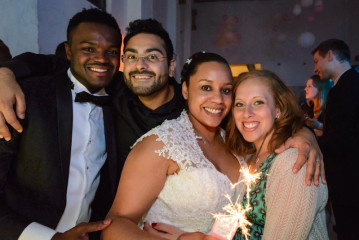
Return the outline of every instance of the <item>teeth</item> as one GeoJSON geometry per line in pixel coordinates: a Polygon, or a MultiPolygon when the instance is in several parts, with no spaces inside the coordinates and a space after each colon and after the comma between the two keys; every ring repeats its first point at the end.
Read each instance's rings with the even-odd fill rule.
{"type": "Polygon", "coordinates": [[[141,79],[148,79],[151,77],[149,76],[134,76],[134,78],[141,79]]]}
{"type": "Polygon", "coordinates": [[[104,69],[94,68],[90,68],[91,71],[99,72],[103,73],[101,72],[107,72],[108,70],[109,69],[104,69]]]}
{"type": "Polygon", "coordinates": [[[253,128],[257,126],[259,124],[257,123],[243,123],[243,125],[247,128],[253,128]]]}
{"type": "Polygon", "coordinates": [[[205,108],[205,110],[209,112],[215,114],[217,114],[223,111],[219,109],[205,108]]]}

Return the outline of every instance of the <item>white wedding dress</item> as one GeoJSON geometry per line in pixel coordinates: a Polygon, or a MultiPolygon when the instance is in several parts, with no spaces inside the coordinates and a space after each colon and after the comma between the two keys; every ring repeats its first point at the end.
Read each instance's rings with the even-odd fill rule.
{"type": "MultiPolygon", "coordinates": [[[[223,212],[222,208],[229,202],[225,195],[228,194],[234,202],[241,192],[246,192],[243,188],[243,184],[239,184],[233,190],[231,187],[231,182],[227,176],[218,171],[210,161],[206,158],[197,142],[193,127],[185,110],[177,119],[171,120],[167,120],[161,125],[151,130],[140,138],[135,144],[144,138],[151,135],[158,135],[157,141],[161,141],[165,144],[163,148],[156,151],[159,155],[176,161],[180,168],[179,174],[169,175],[162,190],[147,214],[144,216],[140,225],[144,222],[153,223],[165,223],[173,225],[187,232],[193,232],[197,231],[205,233],[209,233],[215,220],[212,214],[223,212]]],[[[242,158],[237,158],[242,166],[247,166],[242,158]]],[[[243,199],[241,195],[239,202],[243,199]]],[[[241,176],[238,180],[240,182],[241,176]]]]}

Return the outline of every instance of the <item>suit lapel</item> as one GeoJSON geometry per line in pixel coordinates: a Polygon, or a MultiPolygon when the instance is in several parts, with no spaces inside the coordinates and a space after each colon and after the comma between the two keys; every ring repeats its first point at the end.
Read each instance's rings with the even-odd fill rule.
{"type": "Polygon", "coordinates": [[[72,138],[73,116],[72,96],[71,91],[71,82],[68,77],[66,72],[59,74],[55,77],[56,85],[57,114],[58,118],[58,137],[61,166],[63,174],[63,182],[66,190],[67,186],[69,174],[69,169],[71,153],[72,138]]]}
{"type": "Polygon", "coordinates": [[[107,169],[103,169],[106,170],[101,172],[104,174],[109,174],[109,176],[111,187],[112,192],[115,194],[117,189],[117,184],[119,179],[118,175],[120,170],[118,169],[115,139],[114,120],[112,113],[112,108],[109,106],[104,106],[103,109],[104,122],[105,134],[107,157],[107,169]]]}

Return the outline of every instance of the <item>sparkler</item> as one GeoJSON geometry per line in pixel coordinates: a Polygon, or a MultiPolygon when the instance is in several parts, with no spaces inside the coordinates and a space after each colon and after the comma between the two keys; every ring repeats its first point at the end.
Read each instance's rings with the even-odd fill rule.
{"type": "Polygon", "coordinates": [[[242,230],[242,234],[245,236],[246,240],[248,240],[248,236],[250,236],[249,231],[247,227],[252,225],[246,218],[246,213],[252,209],[249,202],[251,187],[256,181],[260,178],[261,172],[250,173],[250,168],[241,168],[240,172],[244,179],[234,184],[232,184],[232,188],[243,182],[244,184],[235,202],[233,202],[228,194],[224,196],[228,199],[229,203],[223,207],[224,213],[213,214],[216,220],[211,232],[212,235],[224,240],[231,240],[237,229],[239,228],[242,230]],[[248,200],[244,208],[240,201],[244,187],[246,187],[246,196],[248,200]]]}

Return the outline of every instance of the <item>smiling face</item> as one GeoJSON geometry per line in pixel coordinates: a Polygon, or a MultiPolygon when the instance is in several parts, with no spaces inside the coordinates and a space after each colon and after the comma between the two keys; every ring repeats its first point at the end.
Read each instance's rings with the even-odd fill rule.
{"type": "Polygon", "coordinates": [[[108,85],[118,70],[120,63],[120,56],[121,36],[115,29],[103,24],[87,22],[80,23],[73,31],[69,43],[65,45],[67,57],[71,62],[70,68],[72,73],[78,81],[80,81],[89,91],[93,93],[97,92],[108,85]]]}
{"type": "Polygon", "coordinates": [[[175,60],[170,60],[170,67],[168,64],[164,41],[158,35],[144,33],[140,33],[132,37],[128,42],[124,51],[126,58],[133,57],[133,58],[138,57],[138,61],[129,63],[125,58],[124,66],[124,79],[126,84],[131,90],[135,94],[139,96],[150,96],[163,90],[165,85],[168,84],[168,77],[173,76],[173,72],[175,68],[175,60]],[[159,60],[156,62],[151,62],[147,59],[141,57],[150,57],[155,56],[159,60]]]}
{"type": "Polygon", "coordinates": [[[313,81],[310,77],[307,81],[305,89],[305,98],[308,100],[312,100],[318,96],[318,88],[317,88],[313,85],[313,81]]]}
{"type": "Polygon", "coordinates": [[[194,126],[199,124],[204,126],[207,128],[217,128],[229,111],[231,106],[232,77],[229,68],[225,64],[212,61],[213,62],[205,62],[198,65],[197,70],[194,75],[190,76],[188,87],[185,81],[182,85],[182,92],[185,99],[187,99],[189,112],[189,116],[194,126]]]}
{"type": "Polygon", "coordinates": [[[320,79],[325,80],[329,79],[331,78],[329,70],[330,62],[330,55],[328,52],[323,58],[320,54],[319,56],[319,51],[316,51],[313,56],[314,64],[315,64],[313,72],[314,71],[318,76],[319,74],[320,79]]]}
{"type": "MultiPolygon", "coordinates": [[[[272,131],[276,116],[280,114],[279,108],[276,108],[275,101],[270,88],[262,78],[254,77],[256,78],[248,78],[238,85],[235,96],[233,111],[233,115],[237,128],[247,142],[253,142],[258,150],[267,133],[269,133],[267,140],[271,139],[272,131]]],[[[263,146],[265,150],[267,146],[263,146]]]]}

